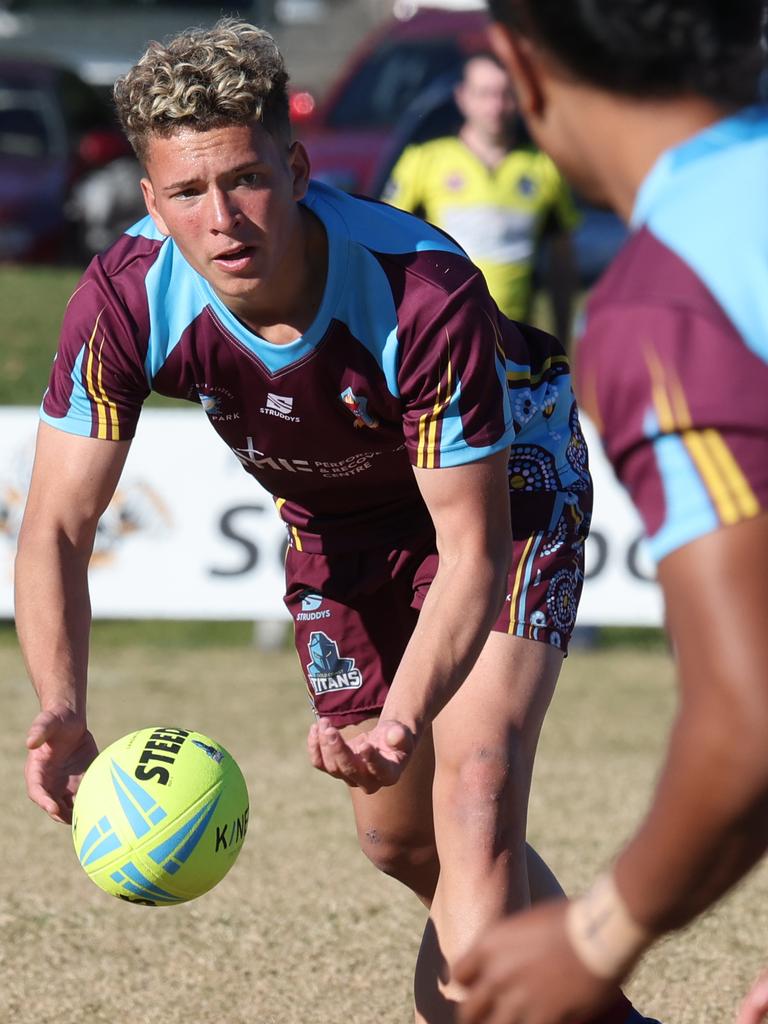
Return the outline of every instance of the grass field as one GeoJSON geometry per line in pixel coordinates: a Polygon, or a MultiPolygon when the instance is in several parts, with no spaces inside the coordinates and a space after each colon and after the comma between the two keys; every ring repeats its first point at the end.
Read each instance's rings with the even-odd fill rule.
{"type": "MultiPolygon", "coordinates": [[[[67,828],[51,823],[23,794],[23,735],[36,707],[13,644],[0,643],[0,766],[6,786],[0,846],[3,884],[0,894],[0,1022],[11,1024],[180,1024],[191,1020],[214,1024],[406,1024],[410,1019],[410,977],[425,913],[394,881],[379,876],[356,848],[344,787],[311,771],[302,752],[309,714],[292,653],[258,654],[245,645],[196,648],[160,640],[125,645],[114,630],[102,633],[93,652],[91,724],[102,745],[146,723],[179,724],[205,730],[230,748],[242,765],[251,795],[251,829],[238,863],[221,885],[198,901],[171,910],[128,906],[101,893],[78,867],[67,828]]],[[[663,651],[621,647],[597,652],[576,652],[569,660],[543,734],[531,807],[530,837],[570,889],[582,887],[606,861],[642,813],[673,710],[673,671],[663,651]]],[[[725,1024],[765,953],[762,909],[768,899],[768,871],[760,869],[740,890],[684,935],[671,939],[649,956],[629,988],[641,1008],[670,1024],[725,1024]]]]}

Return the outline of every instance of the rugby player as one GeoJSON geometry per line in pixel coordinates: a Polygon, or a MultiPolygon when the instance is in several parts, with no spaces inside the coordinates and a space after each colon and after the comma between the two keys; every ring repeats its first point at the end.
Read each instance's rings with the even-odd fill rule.
{"type": "Polygon", "coordinates": [[[570,331],[574,272],[569,233],[579,219],[569,190],[551,158],[520,137],[518,110],[509,76],[494,54],[481,52],[468,57],[453,95],[464,121],[458,133],[407,147],[393,169],[382,198],[396,206],[421,216],[446,231],[459,242],[486,279],[490,293],[501,311],[512,320],[527,320],[530,315],[536,259],[542,242],[548,239],[550,252],[549,281],[557,337],[566,344],[570,331]]]}
{"type": "MultiPolygon", "coordinates": [[[[114,491],[149,390],[198,403],[242,467],[272,493],[289,535],[285,600],[295,622],[297,648],[316,716],[307,740],[313,765],[349,784],[361,846],[376,866],[407,885],[432,909],[416,971],[416,1019],[441,1024],[454,1019],[455,992],[445,968],[490,922],[558,884],[525,845],[526,808],[535,746],[572,629],[583,576],[582,559],[590,512],[591,485],[567,361],[555,339],[500,315],[480,274],[450,238],[404,212],[311,183],[307,153],[290,135],[284,63],[270,35],[250,25],[227,20],[151,47],[115,89],[120,119],[147,173],[142,184],[149,215],[92,262],[69,303],[47,393],[17,563],[17,623],[26,661],[42,707],[28,734],[28,793],[55,821],[69,821],[73,794],[97,747],[85,721],[89,618],[87,566],[99,518],[114,491]]],[[[619,1024],[638,1017],[616,988],[601,1022],[619,1024]]]]}
{"type": "MultiPolygon", "coordinates": [[[[536,908],[496,926],[456,968],[456,977],[469,988],[460,1018],[467,1024],[550,1024],[578,1019],[602,1004],[655,938],[688,924],[744,875],[768,847],[768,515],[768,109],[757,102],[765,5],[761,0],[573,0],[492,0],[497,50],[509,67],[530,132],[585,196],[612,206],[634,229],[633,235],[592,296],[577,353],[578,391],[602,436],[607,453],[643,518],[666,602],[667,625],[677,661],[680,704],[651,808],[610,869],[583,898],[536,908]]],[[[759,1012],[759,991],[744,1012],[759,1012]]]]}

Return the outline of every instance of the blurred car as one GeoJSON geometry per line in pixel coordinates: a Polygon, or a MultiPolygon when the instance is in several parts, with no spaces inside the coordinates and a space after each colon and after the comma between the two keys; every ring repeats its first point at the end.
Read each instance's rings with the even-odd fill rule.
{"type": "MultiPolygon", "coordinates": [[[[380,198],[394,164],[406,146],[457,132],[463,122],[452,95],[467,56],[490,49],[487,12],[476,3],[460,0],[447,6],[426,6],[413,0],[401,0],[400,9],[411,16],[390,22],[364,42],[322,104],[305,119],[295,117],[297,133],[309,150],[313,177],[344,190],[380,198]]],[[[612,212],[595,208],[577,199],[582,218],[572,237],[579,284],[586,288],[601,274],[626,239],[627,229],[612,212]]],[[[543,276],[548,255],[545,245],[540,255],[539,274],[543,276]]],[[[523,122],[517,127],[520,138],[528,139],[523,122]]]]}
{"type": "Polygon", "coordinates": [[[65,64],[107,98],[116,77],[125,73],[144,50],[149,40],[165,38],[189,26],[211,22],[223,14],[239,14],[257,23],[268,23],[275,0],[132,0],[0,0],[0,52],[40,56],[65,64]]]}
{"type": "Polygon", "coordinates": [[[312,162],[314,177],[348,191],[371,195],[380,163],[389,146],[391,132],[406,110],[432,82],[452,72],[457,76],[467,54],[488,48],[488,14],[480,10],[454,10],[416,6],[414,16],[391,19],[362,43],[329,92],[326,100],[312,110],[310,103],[306,118],[296,117],[297,111],[293,108],[296,133],[307,146],[312,162]]]}
{"type": "Polygon", "coordinates": [[[143,208],[138,188],[139,170],[126,139],[115,124],[112,112],[95,91],[70,70],[44,61],[0,59],[0,260],[37,260],[82,259],[137,218],[143,208]]]}

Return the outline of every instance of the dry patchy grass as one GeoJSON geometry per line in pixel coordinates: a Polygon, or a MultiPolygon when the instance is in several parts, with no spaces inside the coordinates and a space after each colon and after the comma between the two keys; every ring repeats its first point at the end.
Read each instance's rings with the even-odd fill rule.
{"type": "MultiPolygon", "coordinates": [[[[92,727],[102,744],[147,723],[180,724],[212,734],[238,757],[251,793],[251,831],[237,865],[217,889],[192,904],[157,910],[127,905],[103,895],[79,870],[67,829],[49,822],[22,794],[22,738],[35,706],[16,651],[0,647],[0,691],[4,712],[0,729],[0,767],[7,785],[0,841],[3,883],[0,892],[0,1021],[15,1024],[177,1024],[191,1020],[238,1024],[405,1024],[410,1020],[410,976],[425,915],[416,901],[391,880],[379,876],[357,850],[344,788],[310,771],[303,752],[309,714],[293,654],[260,654],[246,648],[195,650],[105,647],[93,652],[92,727]]],[[[673,709],[672,672],[663,653],[620,650],[572,655],[544,730],[531,807],[530,836],[569,889],[585,885],[636,823],[646,802],[673,709]]],[[[638,1006],[672,1024],[725,1024],[764,954],[764,929],[758,908],[766,902],[768,874],[761,870],[705,920],[650,954],[630,987],[638,1006]]]]}

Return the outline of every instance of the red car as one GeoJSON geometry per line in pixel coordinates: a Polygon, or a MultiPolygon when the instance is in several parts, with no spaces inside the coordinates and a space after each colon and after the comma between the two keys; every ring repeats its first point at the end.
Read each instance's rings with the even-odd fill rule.
{"type": "Polygon", "coordinates": [[[296,119],[297,103],[293,104],[296,131],[309,150],[314,177],[348,191],[370,194],[376,182],[380,164],[387,151],[392,130],[413,101],[435,81],[450,75],[457,76],[467,54],[489,48],[487,12],[480,10],[453,10],[419,7],[413,16],[402,20],[394,19],[373,34],[353,57],[324,102],[307,119],[296,119]]]}
{"type": "MultiPolygon", "coordinates": [[[[100,233],[92,246],[89,237],[101,227],[100,215],[85,190],[118,191],[120,203],[140,202],[137,168],[126,139],[115,125],[112,112],[97,93],[73,72],[44,60],[0,58],[0,261],[46,261],[64,258],[83,258],[104,241],[100,233]],[[103,176],[120,170],[125,165],[129,170],[114,181],[103,176]]],[[[109,195],[98,195],[99,205],[108,205],[109,195]]],[[[132,209],[126,212],[127,224],[136,219],[132,209]]]]}

